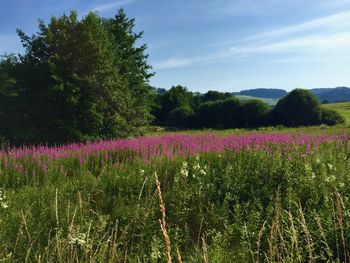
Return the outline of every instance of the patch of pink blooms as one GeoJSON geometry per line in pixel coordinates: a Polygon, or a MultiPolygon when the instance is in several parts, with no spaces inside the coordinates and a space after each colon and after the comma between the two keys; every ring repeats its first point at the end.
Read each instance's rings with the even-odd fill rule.
{"type": "Polygon", "coordinates": [[[316,134],[306,134],[302,133],[284,134],[279,133],[271,134],[264,134],[260,133],[240,135],[227,135],[209,134],[206,133],[197,135],[187,135],[181,134],[177,135],[154,137],[143,137],[131,139],[124,139],[85,143],[83,144],[71,144],[63,146],[50,147],[44,146],[16,148],[11,149],[6,152],[2,151],[0,155],[7,155],[9,159],[28,157],[36,159],[41,159],[56,160],[67,157],[75,157],[82,160],[91,155],[106,155],[110,152],[115,152],[128,150],[133,152],[145,160],[159,156],[164,156],[171,159],[174,155],[194,155],[207,152],[223,152],[228,149],[236,151],[244,148],[251,150],[271,150],[271,147],[292,147],[305,145],[306,153],[310,152],[321,144],[337,141],[345,141],[349,140],[349,135],[332,135],[324,133],[316,134]]]}

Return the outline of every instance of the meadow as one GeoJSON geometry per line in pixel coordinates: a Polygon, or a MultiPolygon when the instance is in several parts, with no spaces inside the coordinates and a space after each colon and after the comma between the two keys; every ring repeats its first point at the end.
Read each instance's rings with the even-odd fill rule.
{"type": "Polygon", "coordinates": [[[338,112],[340,114],[345,118],[346,124],[350,125],[350,102],[343,102],[339,103],[335,103],[325,104],[322,106],[328,109],[334,110],[338,112]]]}
{"type": "Polygon", "coordinates": [[[350,261],[350,191],[347,186],[350,181],[350,163],[349,134],[346,128],[329,129],[324,127],[313,127],[300,132],[293,130],[274,130],[243,132],[217,132],[162,134],[132,139],[48,147],[4,148],[0,154],[0,259],[4,262],[342,262],[350,261]]]}

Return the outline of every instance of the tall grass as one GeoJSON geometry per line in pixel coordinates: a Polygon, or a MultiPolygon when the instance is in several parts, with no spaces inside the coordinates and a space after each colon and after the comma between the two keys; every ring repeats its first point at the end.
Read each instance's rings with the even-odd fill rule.
{"type": "MultiPolygon", "coordinates": [[[[275,139],[257,141],[256,137],[240,147],[227,147],[195,151],[191,154],[175,150],[170,158],[158,153],[146,159],[136,151],[128,148],[95,151],[81,159],[82,153],[76,156],[73,148],[68,151],[70,155],[55,158],[43,153],[36,156],[32,153],[16,156],[3,151],[0,161],[0,260],[7,262],[211,262],[348,262],[350,249],[350,188],[346,186],[350,181],[350,152],[347,136],[330,136],[320,135],[306,136],[290,135],[290,141],[275,139]]],[[[224,138],[214,141],[220,145],[237,145],[224,138]]],[[[191,137],[180,137],[187,143],[191,137]]]]}

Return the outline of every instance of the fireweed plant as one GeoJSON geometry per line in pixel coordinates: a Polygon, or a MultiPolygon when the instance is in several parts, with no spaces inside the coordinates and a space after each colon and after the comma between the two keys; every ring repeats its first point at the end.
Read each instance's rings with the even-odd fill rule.
{"type": "Polygon", "coordinates": [[[0,259],[6,262],[19,261],[69,262],[266,262],[348,262],[350,258],[350,160],[349,135],[321,133],[315,134],[294,133],[288,134],[265,134],[221,135],[208,133],[196,135],[179,135],[96,142],[52,147],[41,146],[3,149],[0,155],[0,259]]]}

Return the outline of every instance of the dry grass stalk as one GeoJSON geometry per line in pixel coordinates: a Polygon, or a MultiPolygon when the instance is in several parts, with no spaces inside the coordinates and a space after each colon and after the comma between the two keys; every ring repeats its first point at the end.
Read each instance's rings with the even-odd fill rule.
{"type": "Polygon", "coordinates": [[[296,252],[296,256],[298,260],[300,262],[302,261],[302,257],[300,251],[298,241],[298,236],[296,228],[295,228],[293,215],[288,210],[288,217],[291,225],[290,227],[291,239],[291,243],[290,254],[293,261],[295,257],[295,256],[294,256],[296,252]]]}
{"type": "Polygon", "coordinates": [[[159,198],[159,205],[162,216],[160,223],[161,228],[165,242],[166,248],[166,254],[168,259],[168,263],[170,263],[172,262],[171,253],[171,244],[169,235],[167,230],[166,221],[166,215],[165,204],[163,200],[161,188],[161,185],[157,175],[157,173],[155,173],[155,178],[158,196],[159,198]]]}
{"type": "Polygon", "coordinates": [[[269,251],[270,261],[273,262],[274,262],[274,258],[276,254],[275,247],[275,240],[278,234],[280,226],[280,193],[279,188],[278,188],[276,196],[274,212],[274,216],[271,227],[269,241],[269,251]]]}
{"type": "Polygon", "coordinates": [[[204,262],[207,263],[209,262],[208,251],[207,245],[204,238],[202,238],[203,248],[203,252],[204,262]]]}
{"type": "Polygon", "coordinates": [[[178,247],[176,253],[177,251],[177,255],[178,263],[183,263],[181,255],[179,250],[178,247]]]}
{"type": "Polygon", "coordinates": [[[336,203],[337,217],[340,230],[341,239],[343,248],[344,256],[344,262],[348,262],[347,259],[346,249],[344,233],[343,218],[343,213],[342,208],[343,204],[342,199],[339,193],[337,192],[335,193],[336,199],[336,203]]]}
{"type": "Polygon", "coordinates": [[[304,233],[305,235],[305,239],[307,244],[307,248],[309,256],[309,262],[315,262],[315,259],[313,255],[313,241],[310,233],[307,227],[306,221],[304,216],[304,212],[303,211],[300,202],[299,204],[299,208],[298,208],[300,216],[301,221],[301,225],[304,233]]]}
{"type": "Polygon", "coordinates": [[[265,229],[266,220],[265,220],[260,230],[258,235],[257,248],[257,263],[261,262],[261,257],[260,248],[261,242],[261,238],[265,229]]]}
{"type": "Polygon", "coordinates": [[[322,242],[326,247],[326,251],[328,256],[331,257],[332,257],[332,251],[327,242],[327,241],[323,226],[322,227],[321,219],[317,213],[315,213],[315,219],[320,232],[321,236],[323,240],[322,242]]]}

